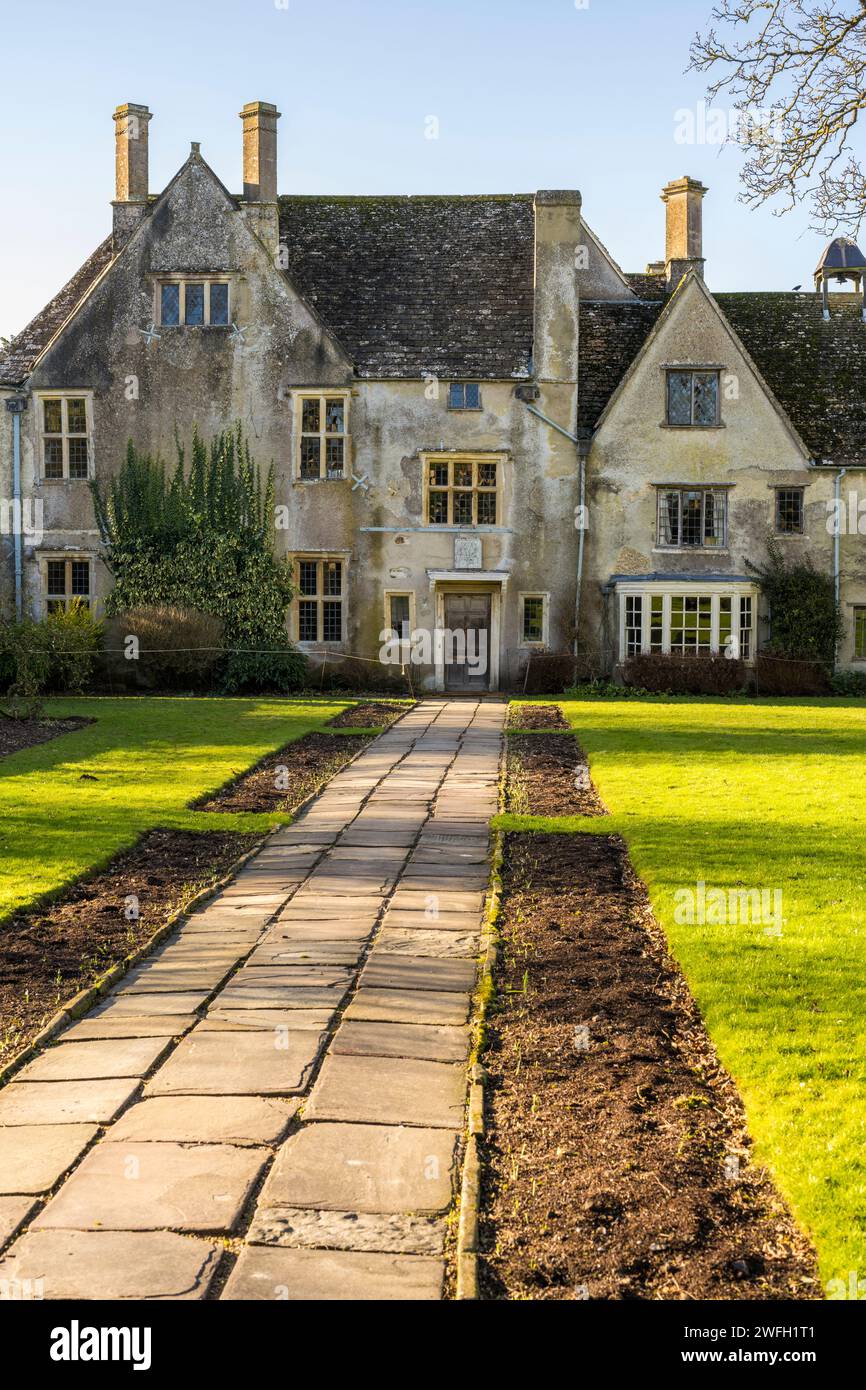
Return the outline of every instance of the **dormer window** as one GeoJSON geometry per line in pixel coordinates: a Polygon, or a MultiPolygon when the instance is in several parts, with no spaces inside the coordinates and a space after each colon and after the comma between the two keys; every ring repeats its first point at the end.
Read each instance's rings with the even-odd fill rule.
{"type": "Polygon", "coordinates": [[[480,411],[481,407],[480,388],[478,383],[465,382],[467,383],[455,382],[449,386],[448,407],[452,410],[480,411]]]}
{"type": "Polygon", "coordinates": [[[716,370],[685,370],[677,369],[667,371],[667,406],[666,421],[669,426],[684,428],[712,428],[720,425],[720,372],[716,370]]]}
{"type": "Polygon", "coordinates": [[[200,278],[174,279],[159,284],[159,321],[163,327],[197,326],[228,326],[230,322],[229,285],[228,280],[213,280],[200,278]]]}

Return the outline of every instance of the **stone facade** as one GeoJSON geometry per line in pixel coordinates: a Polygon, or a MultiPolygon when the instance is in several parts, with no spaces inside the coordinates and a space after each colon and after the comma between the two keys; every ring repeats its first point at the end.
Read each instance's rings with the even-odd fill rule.
{"type": "MultiPolygon", "coordinates": [[[[717,647],[750,615],[749,657],[763,635],[760,592],[748,565],[762,560],[776,520],[779,488],[802,496],[802,526],[779,540],[834,573],[836,546],[826,521],[834,496],[866,488],[866,415],[862,386],[866,324],[854,295],[831,295],[828,318],[815,295],[712,297],[703,280],[700,183],[685,178],[667,186],[667,258],[640,275],[625,275],[585,223],[579,193],[562,191],[498,198],[277,198],[275,176],[276,108],[253,102],[243,109],[244,196],[230,195],[195,147],[162,195],[146,194],[149,111],[129,104],[116,112],[117,180],[113,234],[0,359],[0,396],[22,408],[0,414],[0,480],[5,514],[0,550],[3,609],[42,613],[65,574],[66,598],[84,583],[97,609],[109,590],[86,477],[115,471],[130,441],[170,459],[176,431],[187,440],[195,425],[206,436],[240,420],[259,464],[276,466],[276,549],[307,561],[305,588],[293,604],[289,629],[317,657],[378,659],[384,633],[398,617],[424,633],[461,624],[465,612],[488,633],[489,659],[481,684],[492,689],[518,682],[530,653],[578,651],[599,671],[611,671],[634,644],[687,642],[679,613],[704,598],[703,626],[717,647]],[[711,426],[678,427],[667,420],[669,374],[695,371],[716,377],[720,416],[711,426]],[[306,401],[343,424],[342,466],[332,466],[326,438],[316,479],[303,441],[306,401]],[[695,512],[703,534],[679,545],[661,534],[676,507],[695,512]],[[203,323],[164,322],[178,296],[201,293],[203,323]],[[10,504],[20,495],[26,531],[15,538],[10,504]],[[760,300],[771,301],[776,326],[769,339],[760,300]],[[339,566],[337,580],[324,581],[321,564],[339,566]]],[[[856,666],[855,611],[866,603],[862,542],[856,530],[839,542],[840,592],[847,624],[839,663],[856,666]]],[[[417,675],[428,689],[474,682],[433,646],[417,675]]]]}

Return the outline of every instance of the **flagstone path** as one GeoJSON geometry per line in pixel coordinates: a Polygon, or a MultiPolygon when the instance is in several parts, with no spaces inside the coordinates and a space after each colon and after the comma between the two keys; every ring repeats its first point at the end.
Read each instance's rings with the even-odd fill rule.
{"type": "Polygon", "coordinates": [[[168,941],[126,975],[112,994],[0,1088],[0,1247],[0,1297],[179,1299],[438,1299],[443,1290],[446,1217],[452,1201],[467,1087],[470,1009],[489,866],[488,820],[495,811],[504,704],[425,700],[341,771],[295,823],[276,834],[226,889],[186,919],[168,941]]]}

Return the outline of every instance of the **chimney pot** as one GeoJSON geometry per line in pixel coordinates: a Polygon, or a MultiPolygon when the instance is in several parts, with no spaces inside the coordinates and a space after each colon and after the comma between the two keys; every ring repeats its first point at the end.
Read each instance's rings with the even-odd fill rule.
{"type": "Polygon", "coordinates": [[[245,201],[257,203],[275,203],[277,199],[277,122],[281,114],[272,103],[256,101],[246,104],[239,113],[243,124],[243,196],[245,201]]]}
{"type": "Polygon", "coordinates": [[[671,182],[662,190],[661,197],[666,206],[666,255],[665,260],[669,290],[673,290],[686,273],[692,269],[703,279],[705,261],[703,256],[702,235],[702,201],[708,190],[700,181],[685,176],[671,182]]]}

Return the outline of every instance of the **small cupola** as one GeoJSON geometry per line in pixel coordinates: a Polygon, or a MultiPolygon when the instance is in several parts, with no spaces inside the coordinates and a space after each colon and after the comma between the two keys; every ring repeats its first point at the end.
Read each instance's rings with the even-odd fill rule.
{"type": "Polygon", "coordinates": [[[815,270],[815,288],[822,293],[824,317],[829,319],[829,284],[832,279],[841,284],[852,281],[860,297],[861,310],[866,319],[866,301],[864,301],[864,277],[866,277],[866,258],[852,238],[839,237],[831,241],[825,249],[815,270]]]}

